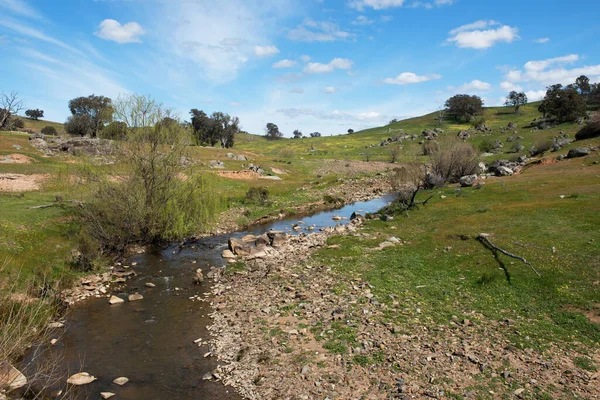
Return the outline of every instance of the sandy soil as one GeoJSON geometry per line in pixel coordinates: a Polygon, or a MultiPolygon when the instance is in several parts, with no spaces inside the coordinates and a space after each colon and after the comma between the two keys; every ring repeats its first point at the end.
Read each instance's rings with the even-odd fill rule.
{"type": "Polygon", "coordinates": [[[39,190],[44,180],[48,178],[49,174],[34,174],[30,175],[18,174],[10,174],[4,173],[0,175],[0,191],[13,192],[18,192],[39,190]]]}
{"type": "Polygon", "coordinates": [[[0,163],[15,164],[31,164],[32,162],[36,162],[36,160],[22,154],[8,154],[10,155],[0,156],[0,163]]]}
{"type": "Polygon", "coordinates": [[[231,179],[244,180],[256,180],[260,178],[260,176],[257,172],[246,170],[248,171],[219,171],[218,174],[219,176],[231,179]]]}

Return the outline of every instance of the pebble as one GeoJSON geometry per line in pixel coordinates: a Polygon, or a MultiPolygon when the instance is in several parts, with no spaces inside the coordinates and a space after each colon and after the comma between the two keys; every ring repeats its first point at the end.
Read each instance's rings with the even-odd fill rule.
{"type": "Polygon", "coordinates": [[[113,296],[110,297],[109,302],[112,305],[122,303],[125,301],[121,298],[113,295],[113,296]]]}
{"type": "Polygon", "coordinates": [[[101,392],[100,395],[102,399],[108,399],[116,395],[114,394],[116,393],[108,392],[101,392]]]}
{"type": "Polygon", "coordinates": [[[114,383],[118,385],[122,386],[129,382],[129,379],[126,377],[119,377],[115,379],[114,378],[113,383],[114,383]]]}

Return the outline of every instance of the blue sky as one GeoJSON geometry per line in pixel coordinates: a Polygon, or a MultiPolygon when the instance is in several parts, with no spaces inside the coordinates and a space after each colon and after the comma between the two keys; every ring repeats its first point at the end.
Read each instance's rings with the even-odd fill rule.
{"type": "Polygon", "coordinates": [[[547,0],[506,0],[499,2],[473,0],[125,0],[0,0],[0,91],[17,90],[29,108],[42,108],[47,119],[63,122],[68,115],[68,99],[94,93],[116,98],[119,94],[135,92],[152,95],[187,119],[190,108],[226,112],[240,117],[243,129],[262,135],[266,122],[276,122],[287,137],[297,128],[306,134],[315,131],[328,135],[385,124],[391,119],[415,116],[438,109],[452,94],[465,93],[481,95],[487,105],[499,105],[510,90],[524,90],[532,101],[541,98],[547,85],[571,82],[582,73],[600,82],[600,2],[596,0],[551,1],[547,0]]]}

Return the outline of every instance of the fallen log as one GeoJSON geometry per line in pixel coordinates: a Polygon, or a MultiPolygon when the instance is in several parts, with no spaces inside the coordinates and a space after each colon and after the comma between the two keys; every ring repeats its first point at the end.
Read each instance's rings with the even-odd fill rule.
{"type": "Polygon", "coordinates": [[[494,252],[499,252],[509,257],[519,260],[530,267],[540,278],[541,276],[538,271],[534,268],[532,264],[528,262],[525,258],[513,254],[503,249],[498,247],[491,242],[488,238],[489,234],[484,233],[480,233],[475,239],[479,241],[490,248],[494,252]]]}

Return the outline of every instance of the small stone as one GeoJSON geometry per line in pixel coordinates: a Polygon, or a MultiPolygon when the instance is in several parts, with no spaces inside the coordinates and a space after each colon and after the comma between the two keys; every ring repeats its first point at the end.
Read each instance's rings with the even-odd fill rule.
{"type": "Polygon", "coordinates": [[[227,249],[222,252],[222,258],[227,259],[232,259],[236,257],[232,251],[228,249],[227,249]]]}
{"type": "Polygon", "coordinates": [[[113,383],[114,383],[118,385],[122,386],[129,382],[129,379],[126,377],[119,377],[115,379],[114,378],[113,383]]]}
{"type": "Polygon", "coordinates": [[[149,288],[153,288],[157,286],[154,283],[148,282],[144,284],[146,285],[145,286],[149,288]]]}
{"type": "Polygon", "coordinates": [[[96,380],[97,378],[93,376],[86,372],[82,372],[73,375],[67,379],[67,383],[73,385],[77,386],[84,385],[88,384],[96,380]]]}
{"type": "Polygon", "coordinates": [[[108,399],[116,395],[114,394],[116,393],[108,392],[101,392],[100,395],[102,399],[108,399]]]}
{"type": "Polygon", "coordinates": [[[113,295],[113,296],[110,297],[109,302],[112,305],[122,303],[125,301],[121,298],[113,295]]]}
{"type": "Polygon", "coordinates": [[[52,339],[51,339],[50,343],[52,344],[50,345],[55,345],[58,341],[58,340],[54,338],[52,339]]]}
{"type": "Polygon", "coordinates": [[[519,395],[523,393],[525,390],[524,388],[520,388],[514,391],[515,396],[516,395],[519,395]]]}
{"type": "Polygon", "coordinates": [[[65,324],[61,322],[51,322],[53,323],[49,323],[48,328],[52,329],[63,328],[64,328],[65,324]]]}
{"type": "Polygon", "coordinates": [[[207,373],[203,375],[202,380],[212,380],[213,378],[213,376],[211,372],[207,372],[207,373]]]}
{"type": "Polygon", "coordinates": [[[131,293],[128,297],[128,299],[130,302],[134,301],[138,301],[143,299],[144,297],[140,294],[137,292],[132,294],[131,293]]]}

